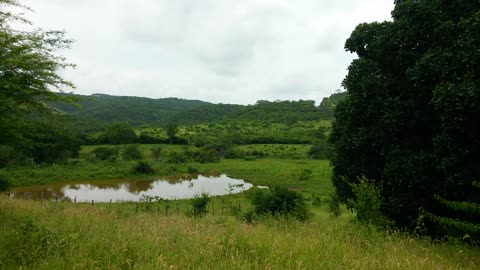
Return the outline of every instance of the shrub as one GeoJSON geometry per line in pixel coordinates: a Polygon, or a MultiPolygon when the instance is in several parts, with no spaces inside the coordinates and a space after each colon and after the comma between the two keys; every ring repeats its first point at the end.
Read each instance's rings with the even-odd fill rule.
{"type": "Polygon", "coordinates": [[[308,169],[304,169],[306,170],[302,170],[299,176],[299,180],[303,181],[305,180],[309,180],[312,176],[313,173],[312,170],[308,169]]]}
{"type": "Polygon", "coordinates": [[[140,147],[136,144],[132,144],[125,147],[122,153],[122,157],[127,160],[138,160],[143,158],[143,155],[139,148],[140,147]]]}
{"type": "Polygon", "coordinates": [[[359,178],[359,183],[352,185],[352,190],[355,196],[355,199],[350,198],[347,202],[350,207],[356,210],[356,216],[357,220],[363,223],[370,223],[379,224],[381,220],[381,214],[380,209],[382,202],[381,196],[381,192],[380,188],[376,186],[373,182],[369,181],[366,177],[359,178]]]}
{"type": "Polygon", "coordinates": [[[148,162],[144,161],[139,161],[135,164],[134,169],[134,173],[146,174],[150,174],[154,173],[154,170],[152,166],[148,162]]]}
{"type": "Polygon", "coordinates": [[[219,153],[214,149],[201,149],[199,153],[198,154],[197,161],[201,163],[212,163],[219,162],[221,157],[219,153]]]}
{"type": "Polygon", "coordinates": [[[208,194],[207,193],[203,193],[199,195],[195,195],[191,202],[192,202],[193,214],[195,216],[202,216],[208,213],[207,208],[210,198],[208,194]]]}
{"type": "Polygon", "coordinates": [[[312,206],[319,207],[322,205],[322,201],[320,197],[318,197],[313,194],[312,195],[312,206]]]}
{"type": "Polygon", "coordinates": [[[190,174],[198,174],[199,171],[198,168],[192,167],[193,166],[188,166],[187,168],[187,172],[190,174]]]}
{"type": "Polygon", "coordinates": [[[320,140],[318,139],[313,142],[313,143],[311,147],[308,152],[308,154],[311,158],[316,159],[326,159],[328,158],[328,154],[331,150],[331,146],[324,140],[320,140]]]}
{"type": "Polygon", "coordinates": [[[185,154],[178,152],[172,152],[169,154],[168,161],[170,163],[177,163],[175,164],[181,163],[185,163],[187,160],[187,156],[185,154]]]}
{"type": "Polygon", "coordinates": [[[0,192],[4,192],[9,190],[11,186],[10,182],[7,179],[0,177],[0,192]]]}
{"type": "Polygon", "coordinates": [[[156,148],[152,148],[151,151],[153,158],[157,161],[159,161],[161,158],[162,152],[162,148],[158,147],[154,147],[156,148]]]}
{"type": "Polygon", "coordinates": [[[331,213],[334,217],[339,217],[341,214],[340,205],[340,201],[338,195],[335,193],[337,192],[332,192],[330,196],[329,205],[329,209],[331,213]]]}
{"type": "Polygon", "coordinates": [[[103,147],[98,147],[94,149],[91,153],[98,159],[103,160],[111,159],[112,156],[117,156],[118,154],[118,149],[116,148],[101,146],[103,147]]]}
{"type": "Polygon", "coordinates": [[[245,156],[244,160],[247,161],[256,161],[257,157],[256,159],[256,156],[245,156]]]}
{"type": "Polygon", "coordinates": [[[0,145],[0,168],[6,167],[13,164],[20,158],[20,154],[12,147],[4,145],[0,145]]]}
{"type": "Polygon", "coordinates": [[[291,216],[301,221],[308,220],[309,214],[304,199],[300,194],[295,191],[282,187],[273,187],[270,189],[258,189],[253,192],[251,198],[251,202],[253,206],[253,215],[262,216],[262,215],[281,216],[291,216]]]}

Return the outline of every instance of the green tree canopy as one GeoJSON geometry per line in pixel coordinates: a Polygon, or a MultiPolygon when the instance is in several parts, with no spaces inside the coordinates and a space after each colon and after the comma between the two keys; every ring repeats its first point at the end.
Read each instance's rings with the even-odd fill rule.
{"type": "Polygon", "coordinates": [[[138,138],[137,137],[133,128],[127,123],[122,122],[118,122],[112,124],[108,126],[104,134],[106,143],[113,144],[129,144],[136,143],[138,138]]]}
{"type": "Polygon", "coordinates": [[[178,126],[174,124],[168,124],[165,129],[167,135],[170,141],[170,144],[173,144],[173,141],[178,131],[178,126]]]}
{"type": "Polygon", "coordinates": [[[346,42],[345,48],[359,57],[350,64],[348,74],[343,83],[348,92],[346,99],[337,106],[331,139],[334,145],[333,166],[333,182],[341,199],[345,201],[353,196],[352,185],[361,175],[373,180],[380,187],[383,198],[382,212],[402,226],[413,226],[420,207],[436,213],[434,194],[453,201],[473,201],[480,196],[478,190],[471,189],[472,181],[480,179],[480,92],[480,1],[412,0],[397,0],[392,15],[394,21],[378,22],[358,25],[346,42]]]}
{"type": "Polygon", "coordinates": [[[61,69],[74,66],[66,62],[65,58],[54,54],[70,46],[71,40],[65,39],[63,31],[26,30],[19,30],[12,26],[31,24],[27,19],[11,11],[17,8],[29,9],[21,5],[15,0],[0,0],[0,134],[2,138],[2,143],[8,143],[19,138],[18,134],[14,134],[14,127],[17,118],[34,111],[48,111],[49,109],[45,102],[49,100],[66,101],[71,99],[66,96],[61,96],[51,91],[53,89],[62,90],[64,86],[73,87],[72,83],[62,78],[57,72],[61,69]]]}

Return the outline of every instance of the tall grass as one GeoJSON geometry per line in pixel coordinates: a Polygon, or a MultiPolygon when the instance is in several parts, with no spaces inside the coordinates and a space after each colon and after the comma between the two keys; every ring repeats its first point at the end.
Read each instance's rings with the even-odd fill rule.
{"type": "Polygon", "coordinates": [[[180,216],[166,216],[147,213],[122,215],[114,208],[98,205],[38,202],[18,200],[10,200],[3,196],[0,200],[0,269],[167,269],[369,269],[477,269],[480,264],[480,251],[462,245],[433,243],[427,239],[415,239],[397,232],[379,232],[371,228],[353,224],[344,219],[324,218],[308,223],[302,223],[291,220],[266,219],[253,225],[244,223],[232,217],[208,215],[204,218],[196,219],[180,216]]]}

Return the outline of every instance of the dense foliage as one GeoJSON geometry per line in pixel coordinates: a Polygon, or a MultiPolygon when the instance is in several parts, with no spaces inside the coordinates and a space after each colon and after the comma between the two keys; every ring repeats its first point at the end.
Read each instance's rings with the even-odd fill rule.
{"type": "Polygon", "coordinates": [[[348,92],[346,100],[339,104],[336,109],[331,140],[335,146],[332,163],[334,170],[333,182],[341,199],[345,201],[353,196],[351,183],[356,183],[359,176],[365,175],[380,187],[383,198],[382,212],[401,226],[414,226],[420,206],[432,213],[441,214],[443,209],[437,205],[434,194],[447,200],[473,202],[480,197],[479,191],[471,188],[472,182],[480,177],[480,129],[478,123],[480,116],[480,50],[480,1],[456,1],[434,0],[410,1],[396,1],[392,21],[359,24],[346,43],[346,49],[359,57],[350,64],[348,74],[343,83],[348,92]]]}
{"type": "Polygon", "coordinates": [[[137,136],[135,132],[131,126],[129,124],[125,123],[117,122],[119,123],[114,123],[108,126],[104,134],[104,142],[110,144],[129,144],[137,142],[137,136]]]}
{"type": "Polygon", "coordinates": [[[304,199],[301,194],[293,190],[290,190],[284,187],[275,186],[268,189],[259,189],[255,190],[251,197],[251,202],[253,206],[253,212],[247,213],[246,217],[247,221],[251,221],[254,216],[264,216],[264,215],[293,217],[302,221],[308,219],[309,215],[304,199]]]}
{"type": "Polygon", "coordinates": [[[54,162],[73,157],[78,153],[81,143],[74,129],[67,129],[64,122],[59,122],[52,109],[47,105],[47,101],[71,101],[73,97],[63,96],[51,91],[53,89],[62,90],[63,87],[73,87],[72,83],[64,79],[57,73],[59,69],[74,66],[66,62],[63,57],[54,55],[58,51],[70,47],[71,41],[64,38],[64,32],[58,31],[44,31],[40,29],[30,31],[21,26],[32,24],[20,14],[15,14],[14,8],[25,8],[14,0],[0,0],[0,132],[2,149],[7,152],[1,154],[0,166],[6,165],[5,156],[9,164],[27,157],[36,162],[54,162]]]}

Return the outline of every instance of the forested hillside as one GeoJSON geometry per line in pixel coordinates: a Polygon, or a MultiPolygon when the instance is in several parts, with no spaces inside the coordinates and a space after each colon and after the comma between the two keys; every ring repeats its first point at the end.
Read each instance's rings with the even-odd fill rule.
{"type": "Polygon", "coordinates": [[[215,104],[203,101],[173,98],[153,99],[140,97],[120,96],[115,96],[100,94],[95,94],[90,96],[72,95],[79,99],[78,106],[54,102],[50,104],[58,110],[70,116],[78,123],[85,126],[97,126],[101,123],[118,122],[126,122],[134,126],[146,125],[161,126],[171,123],[179,125],[186,125],[215,122],[223,120],[230,120],[293,124],[299,121],[308,121],[326,119],[330,117],[333,106],[331,102],[324,102],[330,98],[326,98],[318,108],[312,100],[288,101],[259,101],[254,105],[215,104]]]}

